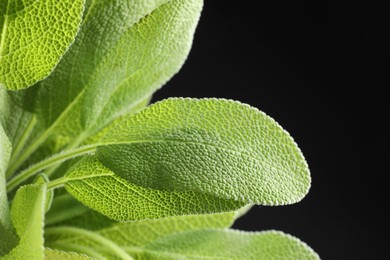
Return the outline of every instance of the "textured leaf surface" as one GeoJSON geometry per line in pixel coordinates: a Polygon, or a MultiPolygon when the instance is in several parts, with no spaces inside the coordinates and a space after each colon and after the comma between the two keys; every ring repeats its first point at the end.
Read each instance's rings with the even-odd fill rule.
{"type": "MultiPolygon", "coordinates": [[[[137,248],[142,251],[141,248],[150,242],[167,235],[184,231],[208,228],[225,228],[231,225],[235,217],[235,211],[226,213],[206,215],[184,216],[168,218],[157,220],[149,220],[138,222],[132,222],[112,223],[111,226],[96,230],[97,234],[111,241],[122,248],[137,248]]],[[[106,248],[99,246],[99,243],[81,234],[77,236],[72,236],[62,233],[46,236],[46,241],[53,247],[69,247],[74,248],[78,245],[90,249],[86,251],[96,250],[99,254],[111,259],[111,254],[106,248]]],[[[133,251],[128,253],[135,257],[138,253],[133,251]]],[[[83,224],[77,223],[81,228],[83,224]]]]}
{"type": "Polygon", "coordinates": [[[111,171],[105,167],[96,159],[90,157],[82,160],[66,174],[66,180],[65,187],[70,194],[87,206],[113,219],[121,221],[133,220],[156,219],[180,215],[203,214],[221,212],[225,212],[235,210],[245,205],[245,203],[232,200],[223,199],[210,195],[189,191],[176,192],[155,190],[138,186],[127,181],[117,176],[111,171]]]}
{"type": "Polygon", "coordinates": [[[202,230],[196,231],[185,232],[164,237],[149,244],[144,247],[144,254],[138,259],[262,259],[266,260],[271,259],[301,259],[299,260],[319,259],[318,255],[304,243],[293,237],[280,232],[273,231],[252,233],[228,230],[202,230]]]}
{"type": "Polygon", "coordinates": [[[44,185],[32,184],[33,185],[24,186],[19,189],[16,194],[12,204],[11,213],[12,222],[17,234],[20,239],[19,244],[9,252],[9,254],[5,255],[3,259],[42,259],[44,255],[43,238],[44,217],[45,207],[45,201],[46,189],[44,185]]]}
{"type": "Polygon", "coordinates": [[[222,198],[266,205],[277,205],[295,203],[305,196],[310,186],[310,176],[307,164],[295,142],[274,120],[258,110],[247,105],[235,101],[212,99],[175,99],[159,102],[124,120],[109,131],[100,141],[102,145],[97,150],[97,156],[102,163],[122,178],[140,186],[167,191],[195,192],[209,194],[222,198]]]}
{"type": "Polygon", "coordinates": [[[0,3],[0,84],[11,90],[23,89],[48,76],[72,42],[73,42],[81,20],[84,0],[2,0],[0,3]]]}
{"type": "Polygon", "coordinates": [[[88,256],[84,255],[83,255],[73,252],[57,250],[46,248],[44,254],[45,252],[45,260],[83,260],[94,259],[88,256]]]}
{"type": "Polygon", "coordinates": [[[6,190],[6,183],[5,172],[6,168],[11,152],[11,146],[0,122],[0,235],[0,256],[4,255],[4,254],[9,252],[10,249],[16,245],[17,239],[14,233],[13,233],[11,221],[9,213],[9,208],[6,190]]]}
{"type": "MultiPolygon", "coordinates": [[[[43,144],[51,150],[58,151],[69,144],[73,147],[78,145],[91,135],[97,132],[118,117],[127,114],[147,98],[179,70],[188,54],[202,5],[202,0],[155,0],[151,1],[135,0],[107,0],[103,1],[92,1],[84,16],[83,24],[75,42],[49,77],[35,86],[20,93],[11,94],[16,106],[25,107],[37,115],[38,123],[32,136],[29,146],[15,164],[19,166],[24,160],[31,158],[30,154],[43,144]]],[[[41,159],[47,156],[42,151],[41,159]]]]}

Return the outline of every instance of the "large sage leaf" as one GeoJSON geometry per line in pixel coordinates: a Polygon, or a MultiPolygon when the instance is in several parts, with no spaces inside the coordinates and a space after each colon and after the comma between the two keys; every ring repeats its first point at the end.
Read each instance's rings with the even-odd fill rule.
{"type": "Polygon", "coordinates": [[[77,32],[81,20],[84,0],[2,0],[0,3],[0,88],[2,84],[8,89],[14,90],[26,88],[40,80],[48,76],[73,41],[77,32]]]}
{"type": "Polygon", "coordinates": [[[117,175],[130,182],[143,187],[172,192],[194,192],[212,195],[221,198],[266,205],[279,205],[299,202],[306,194],[310,186],[310,176],[307,164],[301,152],[292,138],[272,119],[255,108],[235,101],[212,99],[181,99],[173,98],[154,104],[135,115],[125,119],[115,125],[101,138],[97,153],[99,160],[117,175]]]}
{"type": "Polygon", "coordinates": [[[6,255],[2,258],[11,260],[18,259],[43,259],[44,254],[43,237],[45,202],[46,189],[44,185],[33,184],[31,185],[21,187],[17,192],[13,201],[11,209],[11,216],[13,225],[20,239],[19,244],[15,247],[6,255]]]}
{"type": "MultiPolygon", "coordinates": [[[[153,242],[139,250],[143,252],[138,259],[221,259],[260,259],[258,260],[281,259],[319,260],[318,255],[304,243],[293,237],[280,232],[273,231],[248,233],[239,231],[227,230],[201,230],[185,232],[164,237],[153,242]]],[[[130,253],[133,248],[129,248],[130,253]]]]}
{"type": "Polygon", "coordinates": [[[117,176],[95,158],[91,157],[86,157],[74,166],[65,176],[65,187],[71,195],[89,207],[96,210],[110,218],[121,221],[130,221],[149,219],[158,219],[172,216],[198,214],[203,214],[236,210],[245,205],[247,203],[219,198],[211,195],[190,191],[180,191],[176,192],[168,191],[163,191],[140,187],[117,176]]]}

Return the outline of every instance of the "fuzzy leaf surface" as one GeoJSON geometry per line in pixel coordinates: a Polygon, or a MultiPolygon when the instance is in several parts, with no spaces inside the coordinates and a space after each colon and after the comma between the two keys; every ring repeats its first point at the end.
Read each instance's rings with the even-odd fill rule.
{"type": "Polygon", "coordinates": [[[8,89],[15,90],[27,88],[43,78],[47,77],[74,40],[76,35],[81,21],[84,4],[84,0],[2,0],[0,3],[0,85],[8,89]]]}
{"type": "Polygon", "coordinates": [[[13,225],[20,239],[19,244],[15,247],[6,255],[1,259],[43,259],[44,253],[44,247],[43,232],[44,224],[45,202],[46,189],[44,185],[32,184],[33,185],[22,186],[17,192],[13,201],[11,209],[11,216],[13,225]]]}
{"type": "Polygon", "coordinates": [[[143,253],[138,259],[198,259],[262,259],[266,260],[271,259],[283,259],[319,260],[318,255],[309,247],[298,239],[280,232],[275,231],[257,232],[247,232],[228,230],[199,230],[197,231],[190,231],[163,237],[147,245],[143,249],[143,253]]]}
{"type": "Polygon", "coordinates": [[[223,199],[211,195],[189,191],[180,191],[176,192],[168,191],[163,191],[141,187],[119,177],[93,157],[86,157],[74,166],[65,176],[66,180],[65,187],[70,194],[87,206],[103,214],[112,219],[120,221],[135,221],[147,219],[158,219],[172,216],[215,213],[237,210],[246,204],[238,201],[223,199]]]}
{"type": "Polygon", "coordinates": [[[12,225],[10,216],[9,211],[9,207],[6,190],[6,182],[5,173],[7,165],[11,152],[11,145],[0,122],[0,234],[2,234],[0,237],[0,256],[1,256],[7,253],[15,246],[17,242],[17,238],[12,229],[12,225]]]}
{"type": "Polygon", "coordinates": [[[120,177],[139,186],[169,192],[193,192],[212,195],[221,198],[266,205],[280,205],[298,202],[306,195],[310,186],[310,173],[306,162],[299,148],[287,132],[271,118],[255,108],[235,101],[216,99],[206,99],[174,98],[157,103],[118,123],[103,136],[97,149],[97,156],[102,163],[120,177]]]}

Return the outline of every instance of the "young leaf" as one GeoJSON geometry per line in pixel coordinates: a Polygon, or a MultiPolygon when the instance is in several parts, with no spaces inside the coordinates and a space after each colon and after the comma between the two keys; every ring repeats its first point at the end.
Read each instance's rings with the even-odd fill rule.
{"type": "Polygon", "coordinates": [[[78,30],[81,20],[84,0],[44,0],[38,1],[30,0],[26,1],[18,0],[5,0],[0,2],[0,87],[2,85],[8,89],[15,90],[26,88],[38,81],[48,76],[73,41],[78,30]]]}
{"type": "Polygon", "coordinates": [[[90,257],[89,256],[80,254],[73,252],[59,250],[55,250],[48,248],[46,248],[44,254],[45,252],[45,260],[89,260],[94,259],[90,257]]]}
{"type": "Polygon", "coordinates": [[[36,114],[40,125],[36,130],[47,129],[42,132],[35,133],[36,139],[32,141],[24,152],[13,164],[13,171],[25,161],[46,141],[51,141],[45,145],[56,147],[57,151],[68,145],[75,147],[81,143],[92,134],[96,133],[116,118],[128,113],[160,87],[179,70],[188,54],[202,5],[202,0],[155,0],[151,1],[137,0],[106,0],[93,2],[86,13],[84,21],[75,43],[61,61],[52,75],[44,81],[21,93],[13,94],[23,98],[12,98],[20,101],[17,105],[23,108],[26,103],[30,104],[29,109],[36,114]]]}
{"type": "Polygon", "coordinates": [[[156,219],[181,215],[204,214],[230,211],[238,209],[246,204],[238,201],[223,199],[210,195],[189,191],[181,191],[177,192],[167,191],[163,191],[140,187],[117,176],[111,171],[105,167],[94,157],[86,157],[78,163],[65,175],[64,179],[65,187],[70,194],[87,206],[113,219],[120,221],[132,221],[148,219],[156,219]]]}
{"type": "Polygon", "coordinates": [[[100,145],[97,149],[97,156],[102,163],[120,177],[140,186],[171,192],[192,192],[208,194],[221,198],[266,205],[280,205],[298,202],[306,195],[310,186],[310,176],[307,164],[301,152],[289,134],[272,119],[258,110],[247,105],[235,101],[212,99],[180,99],[174,98],[157,103],[124,120],[109,131],[100,141],[100,145]]]}
{"type": "MultiPolygon", "coordinates": [[[[296,238],[278,231],[256,232],[249,233],[230,230],[200,230],[198,231],[190,231],[163,237],[147,245],[143,249],[143,254],[140,255],[139,259],[217,259],[288,259],[315,260],[319,259],[318,255],[304,243],[296,238]]],[[[128,252],[131,252],[131,247],[128,252]]]]}
{"type": "Polygon", "coordinates": [[[5,173],[8,162],[11,152],[11,145],[0,122],[0,235],[0,256],[1,256],[7,253],[15,246],[17,242],[17,238],[12,229],[11,219],[10,219],[8,202],[6,190],[6,182],[5,173]]]}
{"type": "Polygon", "coordinates": [[[8,254],[3,257],[3,259],[43,259],[44,254],[43,239],[44,218],[46,189],[44,185],[32,184],[33,185],[22,186],[17,192],[13,201],[11,211],[11,216],[13,225],[20,240],[18,245],[11,250],[8,254]]]}
{"type": "MultiPolygon", "coordinates": [[[[156,220],[149,220],[137,222],[117,222],[108,227],[94,230],[97,234],[123,248],[131,247],[140,249],[147,244],[159,238],[172,234],[184,231],[208,228],[225,228],[231,225],[235,217],[236,212],[229,212],[225,213],[206,215],[182,216],[156,220]]],[[[58,228],[49,228],[45,238],[48,244],[53,248],[60,247],[64,247],[76,248],[77,245],[82,247],[82,249],[88,248],[88,251],[94,251],[109,258],[111,254],[106,248],[100,246],[98,242],[81,234],[71,236],[63,232],[62,227],[58,228]]],[[[134,252],[128,252],[134,257],[134,252]]],[[[82,229],[82,224],[78,223],[82,229]]]]}

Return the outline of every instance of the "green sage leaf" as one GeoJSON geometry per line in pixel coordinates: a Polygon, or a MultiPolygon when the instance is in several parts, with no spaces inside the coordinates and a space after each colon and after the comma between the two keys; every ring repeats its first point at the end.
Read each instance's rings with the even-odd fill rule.
{"type": "Polygon", "coordinates": [[[212,99],[181,99],[173,98],[154,104],[117,124],[100,140],[100,145],[97,150],[97,156],[101,162],[118,176],[136,185],[163,191],[176,192],[193,192],[212,195],[221,198],[265,205],[280,205],[298,202],[307,194],[310,186],[310,173],[303,155],[290,135],[272,119],[257,109],[235,101],[212,99]]]}
{"type": "Polygon", "coordinates": [[[6,255],[2,258],[11,260],[18,259],[43,259],[44,254],[43,237],[44,219],[46,195],[46,189],[44,185],[32,184],[33,185],[22,186],[17,192],[13,201],[11,209],[11,216],[13,225],[20,239],[19,244],[15,247],[6,255]]]}
{"type": "Polygon", "coordinates": [[[163,191],[140,187],[117,176],[95,158],[91,157],[86,157],[74,166],[65,176],[65,187],[70,194],[87,206],[113,219],[120,221],[135,221],[147,219],[158,219],[172,216],[202,214],[232,211],[240,208],[246,204],[238,201],[223,199],[210,195],[189,191],[181,191],[177,192],[163,191]]]}
{"type": "Polygon", "coordinates": [[[0,256],[1,256],[7,253],[16,245],[18,241],[17,237],[14,233],[9,212],[9,207],[6,190],[6,180],[5,173],[8,162],[11,152],[11,145],[0,122],[0,235],[0,256]]]}
{"type": "Polygon", "coordinates": [[[28,87],[48,76],[73,41],[78,30],[81,20],[84,0],[43,0],[39,1],[31,0],[5,0],[0,2],[0,86],[13,90],[23,89],[28,87]]]}
{"type": "MultiPolygon", "coordinates": [[[[281,259],[319,260],[318,255],[309,247],[298,239],[280,232],[275,231],[257,232],[245,232],[229,230],[200,230],[198,231],[190,231],[163,237],[145,246],[142,250],[143,252],[138,259],[212,259],[262,259],[266,260],[271,259],[281,259]]],[[[129,251],[133,250],[129,247],[129,251]]]]}

